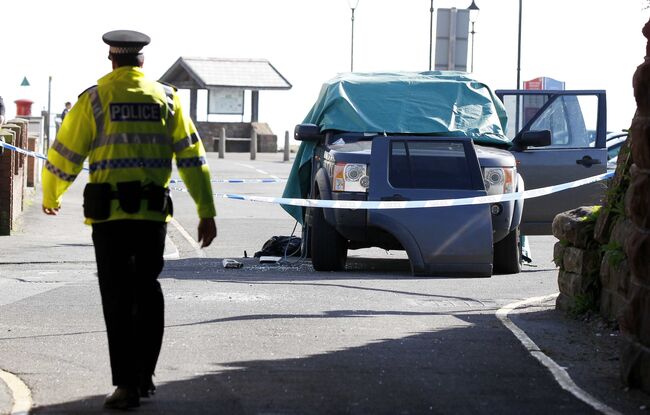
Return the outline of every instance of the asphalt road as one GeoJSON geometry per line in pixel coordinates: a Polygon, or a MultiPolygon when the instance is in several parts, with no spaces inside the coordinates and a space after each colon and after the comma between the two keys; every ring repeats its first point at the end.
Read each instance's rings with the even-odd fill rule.
{"type": "MultiPolygon", "coordinates": [[[[437,414],[498,413],[502,414],[593,413],[597,411],[559,386],[549,371],[528,353],[517,338],[495,317],[496,310],[515,301],[557,293],[557,270],[551,261],[554,237],[531,237],[533,264],[516,275],[496,275],[491,278],[416,278],[410,275],[406,255],[374,249],[352,252],[346,273],[315,273],[306,260],[263,266],[250,257],[273,235],[290,235],[295,223],[279,206],[217,198],[219,235],[213,246],[201,251],[187,236],[196,236],[197,214],[187,193],[175,192],[175,223],[169,226],[168,259],[161,278],[166,304],[166,332],[155,380],[159,392],[139,408],[138,413],[227,414],[437,414]],[[242,269],[223,269],[222,258],[236,258],[245,263],[242,269]]],[[[0,239],[0,369],[18,376],[31,390],[35,413],[56,414],[102,413],[103,396],[112,390],[106,342],[89,228],[81,224],[81,181],[72,186],[59,217],[47,217],[40,213],[38,192],[24,214],[18,234],[0,239]]],[[[291,164],[281,162],[281,154],[260,154],[254,163],[245,156],[228,154],[224,161],[210,153],[210,163],[216,179],[287,177],[291,164]]],[[[214,192],[280,196],[283,184],[215,184],[214,192]]],[[[0,380],[0,413],[10,413],[12,390],[0,380]]],[[[620,404],[623,409],[635,408],[636,402],[620,404]]]]}

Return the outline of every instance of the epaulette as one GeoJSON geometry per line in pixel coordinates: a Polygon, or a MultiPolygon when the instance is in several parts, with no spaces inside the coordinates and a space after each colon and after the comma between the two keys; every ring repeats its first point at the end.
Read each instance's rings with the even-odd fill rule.
{"type": "Polygon", "coordinates": [[[178,90],[178,88],[172,84],[165,82],[161,81],[157,81],[162,84],[170,87],[173,88],[174,92],[177,92],[178,90]]]}
{"type": "Polygon", "coordinates": [[[85,93],[91,89],[97,87],[97,85],[94,85],[88,88],[78,95],[78,99],[79,98],[85,93]]]}

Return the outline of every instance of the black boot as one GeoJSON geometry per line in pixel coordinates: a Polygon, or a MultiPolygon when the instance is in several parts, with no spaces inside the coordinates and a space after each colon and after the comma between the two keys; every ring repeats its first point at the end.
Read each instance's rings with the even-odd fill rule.
{"type": "Polygon", "coordinates": [[[137,388],[132,388],[122,387],[118,386],[113,393],[107,396],[104,403],[104,407],[108,409],[117,409],[124,410],[140,406],[140,397],[137,388]]]}
{"type": "Polygon", "coordinates": [[[139,391],[140,395],[138,395],[142,398],[148,398],[154,395],[155,393],[156,388],[150,376],[140,382],[139,391]]]}

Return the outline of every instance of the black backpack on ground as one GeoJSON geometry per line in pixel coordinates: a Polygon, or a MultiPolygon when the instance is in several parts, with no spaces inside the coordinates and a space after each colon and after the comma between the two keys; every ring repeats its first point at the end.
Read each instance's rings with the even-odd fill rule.
{"type": "Polygon", "coordinates": [[[301,252],[301,238],[296,236],[274,236],[267,240],[264,244],[261,251],[256,252],[253,257],[257,258],[264,256],[277,256],[284,257],[286,252],[286,257],[295,256],[300,256],[301,252]]]}

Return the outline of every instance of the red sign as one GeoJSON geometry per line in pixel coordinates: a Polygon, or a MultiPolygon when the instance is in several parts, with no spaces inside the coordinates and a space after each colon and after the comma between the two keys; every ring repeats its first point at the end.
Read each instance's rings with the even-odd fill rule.
{"type": "Polygon", "coordinates": [[[525,81],[524,84],[524,90],[542,90],[544,82],[543,83],[543,78],[536,78],[534,79],[529,81],[525,81]]]}

